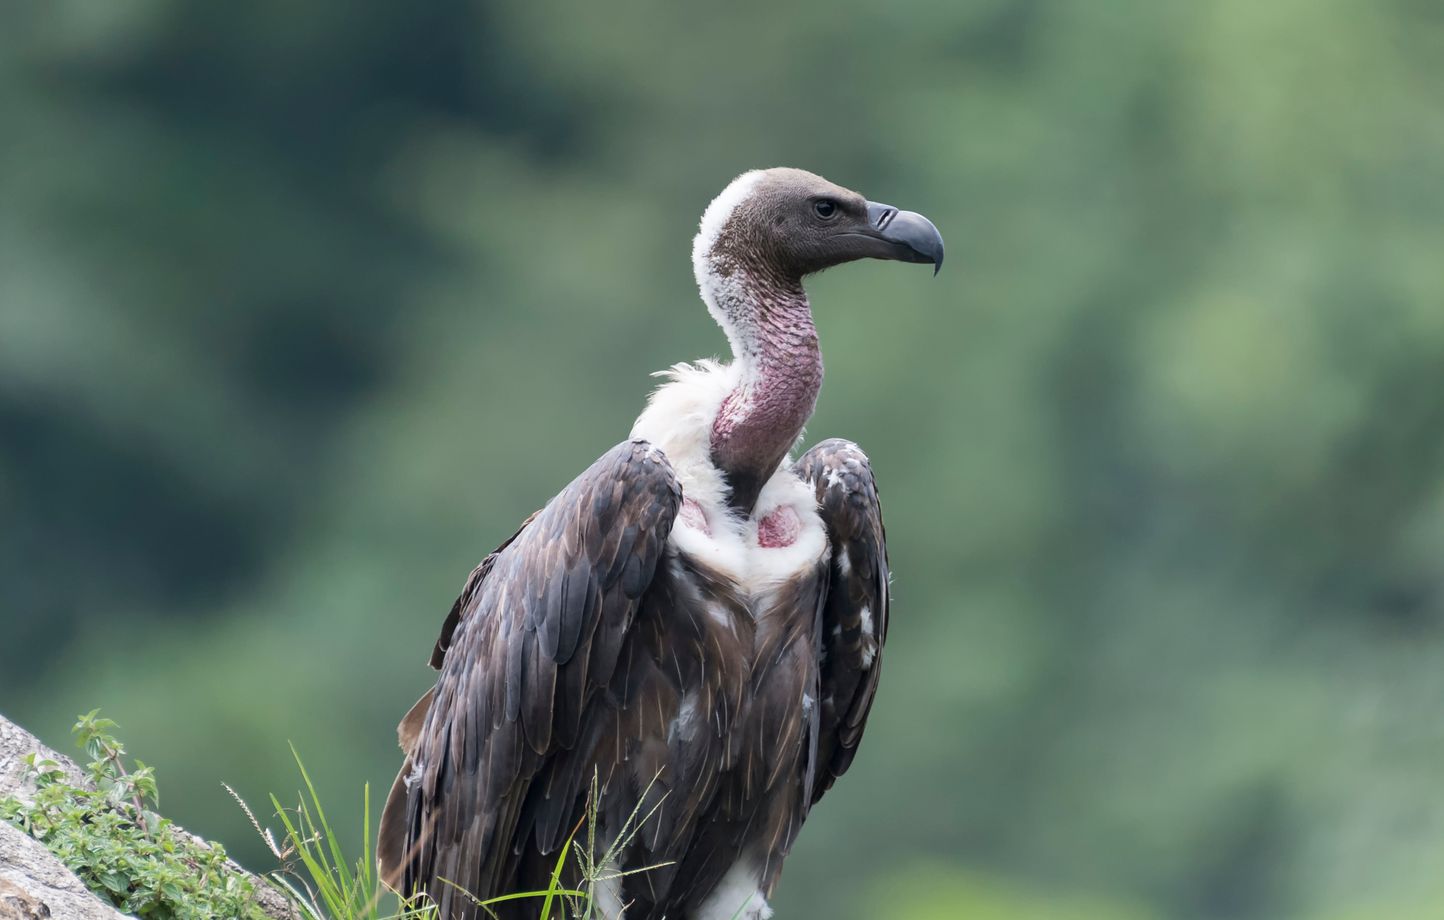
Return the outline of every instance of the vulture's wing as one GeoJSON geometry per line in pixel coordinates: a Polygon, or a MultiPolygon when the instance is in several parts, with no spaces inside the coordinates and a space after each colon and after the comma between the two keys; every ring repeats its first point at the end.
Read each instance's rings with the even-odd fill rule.
{"type": "Polygon", "coordinates": [[[889,575],[883,522],[876,484],[866,455],[852,442],[834,438],[817,445],[798,460],[794,468],[799,476],[813,485],[832,550],[827,590],[821,617],[821,677],[816,774],[813,779],[812,799],[815,803],[850,766],[877,688],[889,612],[889,575]]]}
{"type": "Polygon", "coordinates": [[[479,589],[500,555],[507,549],[536,518],[541,512],[537,511],[528,516],[517,531],[483,559],[472,572],[449,612],[433,650],[429,663],[432,668],[440,670],[456,629],[462,618],[474,605],[479,589]]]}
{"type": "MultiPolygon", "coordinates": [[[[554,757],[586,763],[591,753],[575,750],[587,711],[611,678],[640,601],[651,582],[681,500],[681,489],[665,456],[644,441],[624,442],[602,456],[474,571],[447,620],[433,660],[441,670],[435,689],[403,721],[400,732],[407,756],[384,810],[377,848],[382,879],[402,892],[429,890],[444,917],[473,913],[460,889],[487,898],[521,850],[533,826],[519,826],[520,807],[539,771],[554,757]]],[[[567,780],[546,790],[547,807],[531,819],[552,838],[557,824],[565,835],[591,778],[590,769],[560,770],[567,780]]]]}

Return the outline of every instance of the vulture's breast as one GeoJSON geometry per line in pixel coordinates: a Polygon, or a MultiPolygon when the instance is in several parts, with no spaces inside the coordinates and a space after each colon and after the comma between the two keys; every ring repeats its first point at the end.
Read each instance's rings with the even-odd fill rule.
{"type": "Polygon", "coordinates": [[[674,551],[730,582],[737,594],[755,603],[773,595],[778,588],[800,578],[811,578],[828,554],[827,536],[810,489],[785,468],[765,486],[753,514],[744,520],[731,512],[726,504],[690,497],[683,480],[684,503],[669,540],[674,551]]]}
{"type": "Polygon", "coordinates": [[[736,368],[704,360],[693,365],[679,365],[664,374],[669,380],[654,393],[647,407],[634,426],[631,436],[648,440],[666,454],[682,486],[684,502],[670,537],[671,550],[726,580],[737,593],[753,602],[775,593],[778,587],[813,575],[819,562],[827,559],[828,543],[813,491],[784,463],[762,488],[752,514],[744,519],[730,511],[724,477],[710,460],[710,436],[714,420],[725,397],[737,384],[736,368]]]}

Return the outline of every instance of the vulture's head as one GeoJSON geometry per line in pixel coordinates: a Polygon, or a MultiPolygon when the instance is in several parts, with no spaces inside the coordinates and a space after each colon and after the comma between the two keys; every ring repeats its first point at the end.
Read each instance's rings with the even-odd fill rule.
{"type": "Polygon", "coordinates": [[[717,279],[731,277],[738,269],[794,286],[805,276],[842,263],[868,258],[931,264],[939,270],[944,256],[944,243],[936,227],[921,214],[870,201],[861,195],[804,170],[785,168],[749,171],[732,182],[706,209],[694,244],[693,261],[703,292],[717,279]]]}
{"type": "Polygon", "coordinates": [[[763,486],[796,441],[815,406],[823,371],[817,334],[802,282],[803,277],[843,263],[868,258],[932,264],[937,270],[943,261],[944,245],[936,226],[919,214],[866,200],[863,196],[801,169],[777,168],[747,172],[733,181],[705,210],[693,248],[694,269],[703,300],[729,339],[740,381],[722,402],[711,428],[711,460],[728,478],[730,504],[749,514],[763,486]]]}

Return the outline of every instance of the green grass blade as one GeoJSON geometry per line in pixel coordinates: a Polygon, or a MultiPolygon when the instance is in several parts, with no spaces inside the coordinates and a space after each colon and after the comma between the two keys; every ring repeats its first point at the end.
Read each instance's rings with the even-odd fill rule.
{"type": "Polygon", "coordinates": [[[561,849],[553,870],[549,884],[549,889],[542,906],[541,920],[550,920],[551,911],[555,898],[555,892],[558,888],[559,878],[563,870],[567,856],[572,844],[572,838],[569,838],[561,849]]]}
{"type": "Polygon", "coordinates": [[[371,848],[371,810],[370,805],[369,782],[363,785],[362,860],[358,866],[358,876],[363,876],[367,881],[371,880],[374,864],[371,848]]]}
{"type": "Polygon", "coordinates": [[[487,906],[512,901],[531,898],[548,898],[554,896],[560,896],[583,897],[587,894],[583,891],[570,889],[550,888],[551,889],[526,892],[520,892],[497,896],[481,901],[475,902],[480,906],[487,906]]]}
{"type": "Polygon", "coordinates": [[[290,744],[290,748],[303,779],[308,795],[316,809],[316,816],[321,834],[330,850],[339,880],[345,888],[351,888],[351,877],[337,837],[329,825],[315,787],[294,745],[290,744]]]}
{"type": "Polygon", "coordinates": [[[316,884],[318,889],[313,896],[319,896],[326,905],[328,911],[334,915],[336,906],[328,890],[329,874],[316,858],[300,829],[305,825],[292,820],[291,816],[273,794],[271,800],[276,811],[298,856],[316,884]]]}

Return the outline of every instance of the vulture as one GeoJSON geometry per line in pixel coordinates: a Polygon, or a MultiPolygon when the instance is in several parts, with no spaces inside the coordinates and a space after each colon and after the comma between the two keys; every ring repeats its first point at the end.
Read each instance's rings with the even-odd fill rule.
{"type": "MultiPolygon", "coordinates": [[[[446,618],[430,659],[440,675],[398,727],[405,760],[384,808],[377,846],[379,877],[407,897],[425,893],[445,920],[535,917],[537,901],[517,900],[481,907],[476,900],[546,888],[566,841],[592,846],[591,892],[593,917],[615,920],[764,920],[773,914],[767,902],[806,816],[853,761],[877,687],[889,616],[889,571],[878,492],[868,458],[856,444],[833,438],[790,460],[818,397],[824,370],[804,278],[834,265],[867,258],[942,265],[944,248],[938,229],[922,215],[874,202],[804,170],[779,168],[746,172],[705,208],[691,254],[701,298],[731,344],[732,360],[673,365],[624,440],[601,456],[474,569],[446,618]]],[[[583,885],[577,858],[570,858],[560,881],[583,885]]]]}

